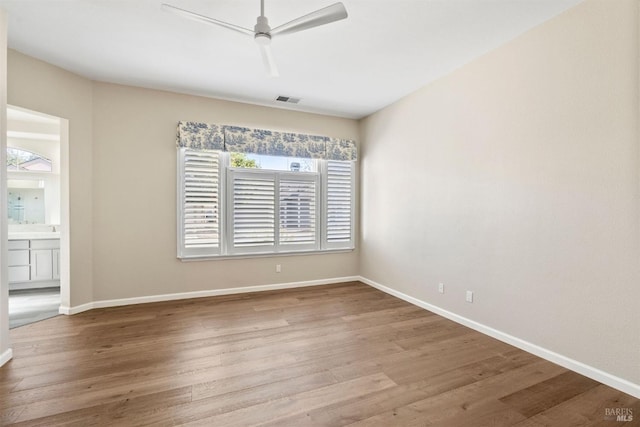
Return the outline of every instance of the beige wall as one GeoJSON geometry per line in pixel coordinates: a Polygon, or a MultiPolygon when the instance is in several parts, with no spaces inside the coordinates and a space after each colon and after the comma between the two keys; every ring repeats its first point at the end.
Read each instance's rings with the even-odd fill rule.
{"type": "Polygon", "coordinates": [[[176,153],[175,138],[177,122],[183,120],[230,124],[358,139],[358,123],[353,120],[295,112],[145,89],[102,83],[94,83],[93,124],[94,145],[93,158],[93,235],[94,297],[98,300],[303,281],[351,276],[358,274],[358,252],[351,253],[192,262],[181,262],[176,257],[176,153]],[[282,264],[282,273],[275,273],[275,264],[282,264]]]}
{"type": "MultiPolygon", "coordinates": [[[[63,118],[69,120],[69,181],[68,185],[69,201],[70,240],[69,247],[71,260],[70,281],[71,288],[70,301],[65,301],[66,297],[63,292],[63,305],[76,306],[93,300],[93,251],[92,174],[92,81],[15,51],[9,49],[8,64],[8,104],[63,118]]],[[[67,185],[62,178],[61,187],[67,185]]],[[[61,212],[67,208],[62,205],[61,212]]]]}
{"type": "MultiPolygon", "coordinates": [[[[10,347],[9,335],[8,306],[8,281],[7,258],[7,219],[3,214],[0,220],[0,328],[0,358],[10,347]]],[[[5,153],[4,155],[0,154],[0,164],[5,163],[6,149],[6,92],[7,78],[6,74],[7,68],[7,19],[5,11],[0,8],[0,153],[5,153]]],[[[2,169],[0,173],[0,212],[6,212],[6,169],[2,169]]]]}
{"type": "Polygon", "coordinates": [[[124,86],[93,82],[17,52],[9,51],[9,104],[69,119],[71,270],[71,307],[93,301],[268,284],[294,282],[352,276],[358,273],[358,252],[288,257],[192,262],[181,262],[176,259],[176,158],[175,137],[177,121],[188,120],[249,126],[358,139],[358,125],[356,121],[124,86]],[[275,274],[275,263],[282,264],[282,273],[275,274]]]}
{"type": "Polygon", "coordinates": [[[628,380],[640,384],[640,309],[640,152],[638,126],[638,0],[589,0],[361,122],[364,154],[362,164],[361,275],[386,286],[628,380]],[[464,302],[465,289],[475,292],[474,304],[464,302]],[[445,283],[445,295],[437,293],[437,283],[445,283]]]}

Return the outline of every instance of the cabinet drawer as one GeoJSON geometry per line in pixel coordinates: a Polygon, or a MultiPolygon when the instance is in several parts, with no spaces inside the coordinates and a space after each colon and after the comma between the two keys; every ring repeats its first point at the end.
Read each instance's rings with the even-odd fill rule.
{"type": "Polygon", "coordinates": [[[9,240],[7,246],[9,250],[16,249],[29,249],[29,240],[9,240]]]}
{"type": "Polygon", "coordinates": [[[9,266],[8,269],[8,282],[22,282],[30,280],[30,266],[9,266]]]}
{"type": "Polygon", "coordinates": [[[29,250],[9,250],[8,253],[8,266],[29,266],[29,250]]]}
{"type": "Polygon", "coordinates": [[[43,239],[41,240],[31,240],[31,249],[58,249],[60,245],[59,243],[59,239],[43,239]]]}

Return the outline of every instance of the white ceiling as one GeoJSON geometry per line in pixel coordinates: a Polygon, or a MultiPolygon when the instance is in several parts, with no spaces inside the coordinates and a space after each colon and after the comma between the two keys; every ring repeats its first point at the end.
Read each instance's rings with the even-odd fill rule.
{"type": "MultiPolygon", "coordinates": [[[[95,80],[124,84],[360,119],[386,106],[422,86],[454,70],[582,1],[578,0],[342,0],[350,14],[347,19],[310,30],[273,39],[272,47],[280,72],[280,78],[269,78],[265,71],[256,45],[249,36],[188,20],[162,10],[160,6],[163,2],[252,29],[259,14],[259,0],[0,0],[0,7],[9,13],[9,47],[95,80]],[[302,98],[299,105],[275,103],[277,95],[302,98]]],[[[266,0],[265,13],[273,27],[335,2],[331,0],[266,0]]]]}

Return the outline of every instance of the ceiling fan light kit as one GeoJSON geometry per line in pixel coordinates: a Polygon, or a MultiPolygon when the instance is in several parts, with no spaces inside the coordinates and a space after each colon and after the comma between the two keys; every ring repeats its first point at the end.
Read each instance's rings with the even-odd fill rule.
{"type": "Polygon", "coordinates": [[[344,5],[340,2],[334,4],[307,14],[277,27],[272,30],[264,13],[264,0],[261,0],[261,15],[257,17],[257,21],[253,31],[249,29],[192,12],[167,4],[161,6],[166,10],[177,15],[203,23],[211,25],[215,25],[248,35],[252,36],[259,47],[265,67],[271,77],[276,77],[279,75],[275,61],[270,46],[272,38],[277,35],[285,35],[309,29],[341,20],[347,18],[348,14],[344,5]]]}

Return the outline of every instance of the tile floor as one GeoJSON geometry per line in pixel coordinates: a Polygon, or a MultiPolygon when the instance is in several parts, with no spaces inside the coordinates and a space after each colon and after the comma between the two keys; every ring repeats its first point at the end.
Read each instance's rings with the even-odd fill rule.
{"type": "Polygon", "coordinates": [[[10,329],[11,329],[59,315],[58,310],[60,303],[60,287],[48,288],[21,290],[13,290],[9,292],[9,319],[10,329]]]}

